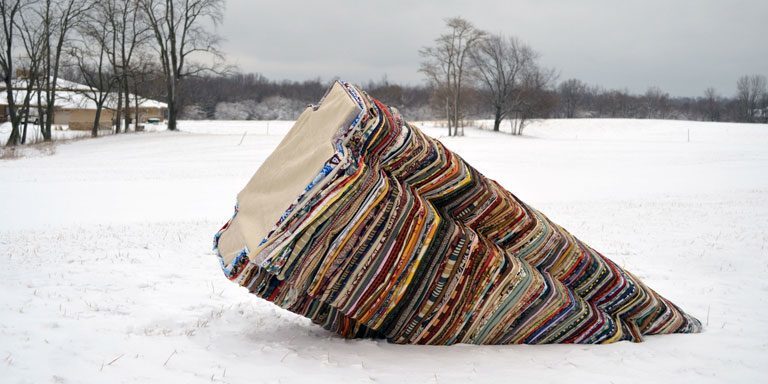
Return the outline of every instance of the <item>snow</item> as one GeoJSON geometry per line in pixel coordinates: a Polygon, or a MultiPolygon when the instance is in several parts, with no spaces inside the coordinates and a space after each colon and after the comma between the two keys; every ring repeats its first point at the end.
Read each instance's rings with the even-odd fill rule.
{"type": "MultiPolygon", "coordinates": [[[[649,285],[704,322],[703,334],[654,336],[639,344],[624,342],[610,345],[474,346],[429,347],[392,345],[382,341],[342,339],[249,293],[225,279],[210,249],[213,234],[231,215],[236,195],[290,127],[293,122],[181,122],[182,132],[145,132],[74,141],[56,146],[53,155],[0,161],[0,379],[3,383],[204,382],[240,383],[267,382],[427,383],[484,382],[768,382],[768,148],[768,125],[589,119],[541,121],[528,127],[524,138],[467,127],[466,137],[440,139],[474,166],[645,281],[649,285]]],[[[424,130],[439,138],[447,130],[425,122],[424,130]]]]}
{"type": "MultiPolygon", "coordinates": [[[[80,90],[87,90],[91,89],[87,85],[81,84],[61,78],[57,78],[56,83],[58,89],[67,90],[71,90],[75,91],[80,90]]],[[[17,78],[12,80],[12,88],[17,89],[24,89],[29,85],[27,79],[21,78],[17,78]]],[[[3,87],[3,91],[5,89],[5,85],[3,82],[0,87],[3,87]]],[[[53,82],[53,77],[50,77],[50,82],[53,82]]]]}
{"type": "MultiPolygon", "coordinates": [[[[97,107],[96,102],[91,98],[95,94],[87,87],[78,91],[62,90],[57,90],[54,103],[57,108],[66,109],[91,109],[95,110],[97,107]]],[[[142,108],[167,108],[167,104],[156,100],[139,98],[139,106],[142,108]]],[[[115,109],[117,105],[117,93],[110,93],[103,107],[115,109]]],[[[20,103],[26,96],[27,92],[24,90],[14,90],[14,99],[20,103]]],[[[30,103],[33,107],[37,106],[37,92],[33,92],[30,103]]],[[[0,105],[7,105],[8,103],[6,98],[0,98],[0,105]]],[[[131,102],[131,106],[133,106],[135,95],[129,94],[131,102]]],[[[44,96],[40,97],[44,105],[46,102],[47,98],[44,96]]]]}
{"type": "MultiPolygon", "coordinates": [[[[88,85],[82,84],[59,78],[56,82],[57,86],[56,98],[54,102],[56,107],[66,109],[96,109],[96,102],[90,98],[94,93],[88,85]]],[[[15,79],[12,84],[14,91],[14,98],[18,104],[26,97],[27,93],[26,88],[28,83],[26,79],[15,79]]],[[[139,106],[142,108],[167,108],[167,104],[159,101],[139,97],[139,106]]],[[[110,108],[116,108],[117,102],[117,94],[113,91],[108,97],[105,103],[105,107],[110,108]]],[[[37,104],[38,91],[33,91],[30,101],[31,105],[36,106],[37,104]]],[[[0,100],[0,105],[8,105],[7,99],[3,96],[0,100]]],[[[41,99],[44,104],[47,99],[46,95],[42,95],[41,99]]],[[[4,84],[0,84],[0,87],[4,92],[6,88],[4,84]]],[[[129,94],[133,104],[135,95],[129,94]]]]}
{"type": "MultiPolygon", "coordinates": [[[[24,145],[8,148],[1,147],[7,142],[13,127],[10,122],[4,122],[0,124],[0,159],[7,152],[13,151],[15,157],[23,157],[38,156],[52,153],[55,149],[55,146],[51,146],[43,145],[39,147],[34,146],[24,145]]],[[[91,138],[91,130],[70,130],[68,124],[52,124],[51,136],[54,142],[59,142],[87,138],[91,138]]],[[[27,127],[27,133],[26,144],[39,144],[43,143],[43,138],[40,125],[30,123],[27,127]]],[[[145,130],[149,132],[153,132],[166,130],[166,124],[145,124],[145,130]]],[[[99,129],[99,136],[111,135],[112,130],[110,129],[99,129]]],[[[128,129],[134,130],[134,126],[132,123],[128,129]]],[[[24,128],[20,125],[20,130],[24,128]]]]}

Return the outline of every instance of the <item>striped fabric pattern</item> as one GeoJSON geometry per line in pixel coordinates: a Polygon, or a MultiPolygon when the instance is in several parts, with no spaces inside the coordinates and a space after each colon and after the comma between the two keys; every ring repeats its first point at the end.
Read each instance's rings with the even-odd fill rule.
{"type": "MultiPolygon", "coordinates": [[[[482,174],[437,141],[402,119],[398,112],[347,83],[342,83],[361,108],[361,115],[333,138],[337,152],[314,181],[263,240],[258,255],[247,252],[223,267],[228,278],[261,297],[308,319],[346,338],[365,337],[385,338],[393,343],[446,345],[457,343],[485,344],[608,343],[624,340],[640,342],[644,335],[699,332],[702,324],[639,280],[482,174]]],[[[221,233],[229,228],[226,224],[214,238],[214,250],[221,233]]]]}

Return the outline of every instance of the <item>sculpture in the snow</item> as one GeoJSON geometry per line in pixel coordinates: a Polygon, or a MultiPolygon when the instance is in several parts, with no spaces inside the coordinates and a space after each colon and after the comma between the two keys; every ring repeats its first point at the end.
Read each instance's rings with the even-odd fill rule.
{"type": "Polygon", "coordinates": [[[483,175],[437,141],[403,120],[400,114],[348,83],[336,82],[318,106],[306,108],[295,125],[238,196],[235,216],[215,235],[214,244],[226,276],[249,291],[345,337],[382,337],[392,342],[417,344],[608,343],[622,340],[641,341],[643,335],[700,332],[701,323],[652,290],[642,282],[483,175]]]}

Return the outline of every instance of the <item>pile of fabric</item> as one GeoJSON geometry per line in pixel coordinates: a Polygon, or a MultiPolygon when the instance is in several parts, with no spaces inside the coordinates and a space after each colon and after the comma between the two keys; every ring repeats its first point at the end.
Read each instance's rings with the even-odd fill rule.
{"type": "Polygon", "coordinates": [[[309,107],[239,195],[234,217],[214,236],[214,245],[226,276],[257,295],[346,337],[379,337],[395,343],[429,344],[608,343],[622,340],[641,341],[643,335],[700,332],[701,323],[643,284],[642,282],[477,171],[437,141],[403,120],[396,110],[386,106],[348,83],[336,82],[318,106],[309,107]]]}

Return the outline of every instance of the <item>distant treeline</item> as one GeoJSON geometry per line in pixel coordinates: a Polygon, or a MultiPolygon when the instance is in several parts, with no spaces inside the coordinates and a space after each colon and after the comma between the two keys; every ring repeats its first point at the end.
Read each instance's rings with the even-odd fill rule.
{"type": "MultiPolygon", "coordinates": [[[[768,115],[765,109],[768,104],[768,94],[761,90],[761,80],[755,80],[757,85],[754,91],[743,84],[738,95],[729,96],[721,95],[712,88],[706,89],[701,96],[674,97],[657,87],[652,87],[642,94],[631,93],[626,89],[606,89],[599,86],[590,86],[576,79],[569,79],[546,91],[550,100],[549,104],[537,118],[625,118],[744,122],[766,122],[768,115]],[[754,99],[754,106],[749,108],[750,99],[754,99]]],[[[244,74],[239,73],[226,76],[206,76],[187,79],[181,92],[182,118],[187,119],[250,120],[275,119],[293,120],[308,106],[320,100],[331,82],[319,79],[300,81],[275,81],[258,74],[244,74]]],[[[409,120],[432,120],[445,118],[443,112],[434,99],[434,90],[428,85],[404,85],[392,83],[385,79],[360,84],[368,93],[386,103],[399,109],[409,120]]],[[[492,118],[494,110],[486,104],[482,89],[470,87],[465,91],[467,119],[492,118]]]]}
{"type": "MultiPolygon", "coordinates": [[[[225,76],[207,76],[191,78],[186,81],[181,92],[182,116],[185,119],[250,120],[293,120],[310,104],[317,103],[328,89],[331,81],[323,81],[319,78],[305,81],[271,80],[259,74],[247,74],[238,73],[225,76]]],[[[376,82],[372,81],[362,85],[367,92],[391,106],[395,106],[411,119],[432,119],[437,116],[429,105],[432,91],[429,87],[392,84],[385,80],[376,82]]]]}
{"type": "Polygon", "coordinates": [[[766,77],[758,75],[740,77],[736,82],[737,92],[734,96],[721,95],[712,87],[705,89],[701,95],[688,97],[673,97],[658,87],[650,87],[644,94],[633,94],[625,89],[605,89],[598,86],[590,86],[576,79],[570,79],[560,83],[556,90],[558,102],[551,116],[566,118],[582,117],[615,118],[666,119],[707,121],[748,122],[766,122],[768,118],[768,92],[766,92],[766,77]]]}

